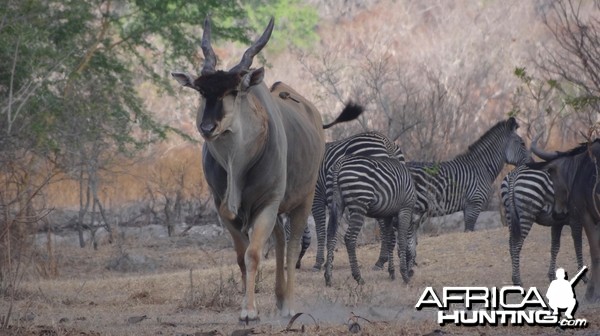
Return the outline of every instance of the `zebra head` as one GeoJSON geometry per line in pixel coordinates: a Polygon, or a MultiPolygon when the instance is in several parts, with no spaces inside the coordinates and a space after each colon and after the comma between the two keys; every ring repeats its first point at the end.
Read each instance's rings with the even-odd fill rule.
{"type": "Polygon", "coordinates": [[[510,132],[506,143],[505,150],[505,162],[516,166],[527,163],[532,161],[531,155],[526,146],[524,141],[516,132],[519,126],[515,118],[512,117],[507,120],[506,124],[510,132]]]}

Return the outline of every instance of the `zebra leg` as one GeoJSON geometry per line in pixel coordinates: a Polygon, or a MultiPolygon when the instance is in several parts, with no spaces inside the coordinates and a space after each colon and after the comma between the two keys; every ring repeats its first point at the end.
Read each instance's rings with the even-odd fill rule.
{"type": "Polygon", "coordinates": [[[380,231],[380,239],[381,241],[380,252],[378,260],[374,266],[372,270],[382,270],[384,265],[389,259],[390,247],[391,249],[392,253],[395,245],[395,238],[392,223],[386,224],[386,219],[377,219],[380,231]]]}
{"type": "MultiPolygon", "coordinates": [[[[578,270],[582,269],[584,264],[583,260],[582,245],[582,227],[579,221],[571,221],[571,233],[574,245],[578,267],[578,270]]],[[[588,280],[587,276],[584,274],[581,279],[585,283],[587,284],[588,280]]]]}
{"type": "Polygon", "coordinates": [[[312,213],[314,220],[315,224],[315,228],[317,240],[317,245],[316,260],[312,270],[319,271],[325,261],[324,256],[325,245],[327,237],[326,226],[326,207],[325,200],[319,196],[315,192],[315,197],[313,201],[312,209],[312,213]]]}
{"type": "Polygon", "coordinates": [[[418,264],[416,261],[417,252],[416,251],[416,247],[418,244],[418,233],[419,229],[426,218],[424,214],[420,214],[413,210],[412,219],[410,228],[411,228],[409,236],[410,257],[411,267],[418,266],[418,264]]]}
{"type": "Polygon", "coordinates": [[[400,265],[400,272],[405,283],[408,283],[413,275],[411,258],[408,254],[409,250],[409,239],[411,228],[412,207],[400,209],[400,211],[398,214],[398,225],[397,234],[398,254],[400,265]]]}
{"type": "Polygon", "coordinates": [[[418,244],[417,230],[417,226],[414,221],[411,220],[408,232],[407,243],[407,259],[409,270],[410,276],[412,276],[412,268],[417,265],[416,260],[416,247],[418,244]]]}
{"type": "MultiPolygon", "coordinates": [[[[394,230],[393,226],[397,221],[396,217],[387,217],[389,218],[378,219],[378,222],[382,230],[382,248],[380,252],[385,258],[388,263],[388,272],[391,280],[395,280],[395,267],[393,259],[394,245],[390,250],[389,245],[392,239],[387,235],[394,234],[394,230]]],[[[376,266],[373,268],[377,270],[376,266]]],[[[395,236],[393,240],[395,242],[395,236]]],[[[382,256],[380,255],[380,260],[382,256]]],[[[381,266],[383,267],[383,262],[381,266]]]]}
{"type": "MultiPolygon", "coordinates": [[[[551,282],[555,279],[556,261],[557,256],[560,249],[560,241],[563,225],[564,224],[555,224],[551,226],[551,258],[549,268],[547,275],[550,282],[551,282]]],[[[574,241],[575,243],[575,238],[574,241]]]]}
{"type": "Polygon", "coordinates": [[[361,212],[351,211],[349,217],[348,228],[345,235],[345,243],[349,259],[349,261],[353,278],[361,285],[365,283],[361,276],[357,260],[356,253],[356,243],[357,237],[363,225],[364,221],[364,214],[361,212]]]}
{"type": "Polygon", "coordinates": [[[474,203],[468,203],[465,207],[464,212],[463,210],[464,215],[465,227],[465,232],[470,231],[474,231],[475,224],[479,215],[481,211],[482,206],[481,202],[476,202],[474,203]]]}
{"type": "Polygon", "coordinates": [[[509,245],[511,258],[512,270],[512,279],[513,285],[518,286],[522,286],[522,283],[520,273],[520,251],[521,251],[524,238],[518,237],[514,237],[512,234],[509,238],[509,245]]]}
{"type": "Polygon", "coordinates": [[[332,211],[330,216],[329,221],[327,228],[327,258],[325,264],[325,270],[324,274],[326,286],[331,286],[332,276],[332,268],[334,257],[334,252],[337,242],[337,228],[342,215],[344,209],[335,210],[337,211],[332,211]],[[339,210],[339,216],[337,215],[339,210]]]}
{"type": "Polygon", "coordinates": [[[301,261],[306,252],[310,245],[311,241],[311,233],[309,228],[308,225],[307,225],[303,233],[303,234],[301,242],[301,249],[296,265],[296,269],[300,269],[301,267],[301,261]]]}
{"type": "Polygon", "coordinates": [[[522,283],[520,273],[520,255],[523,244],[531,228],[534,220],[525,216],[521,216],[519,221],[521,236],[517,237],[514,235],[512,230],[510,230],[509,245],[512,267],[512,281],[515,286],[522,286],[522,283]]]}

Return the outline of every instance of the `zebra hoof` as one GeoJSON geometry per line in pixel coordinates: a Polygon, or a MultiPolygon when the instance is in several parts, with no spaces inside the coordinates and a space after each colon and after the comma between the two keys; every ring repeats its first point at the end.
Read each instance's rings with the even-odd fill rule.
{"type": "Polygon", "coordinates": [[[410,269],[412,270],[409,270],[408,275],[409,278],[412,278],[414,274],[414,270],[410,269]]]}
{"type": "Polygon", "coordinates": [[[332,286],[331,275],[327,275],[326,273],[325,278],[325,283],[327,287],[331,287],[332,286]]]}
{"type": "Polygon", "coordinates": [[[298,269],[302,268],[301,267],[301,263],[299,260],[296,264],[295,268],[298,269]]]}
{"type": "Polygon", "coordinates": [[[315,273],[316,272],[321,271],[321,265],[314,265],[312,269],[315,273]]]}
{"type": "Polygon", "coordinates": [[[380,271],[383,270],[383,264],[376,263],[373,267],[372,270],[376,271],[380,271]]]}
{"type": "Polygon", "coordinates": [[[360,277],[356,280],[359,285],[364,285],[365,283],[365,281],[360,277]]]}
{"type": "Polygon", "coordinates": [[[396,271],[391,271],[389,272],[390,278],[390,280],[394,281],[396,279],[395,272],[396,271]]]}

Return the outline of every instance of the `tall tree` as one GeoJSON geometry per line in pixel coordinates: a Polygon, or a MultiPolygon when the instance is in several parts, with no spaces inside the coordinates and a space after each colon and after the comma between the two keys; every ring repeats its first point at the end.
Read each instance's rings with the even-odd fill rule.
{"type": "Polygon", "coordinates": [[[567,82],[562,88],[566,96],[565,103],[574,108],[590,124],[598,121],[598,111],[600,111],[600,19],[592,13],[596,13],[600,8],[600,2],[596,1],[592,2],[577,0],[555,0],[551,5],[544,17],[544,22],[552,34],[557,47],[548,51],[547,59],[538,63],[539,67],[549,75],[567,82]]]}
{"type": "Polygon", "coordinates": [[[143,95],[137,85],[143,81],[149,81],[166,90],[170,90],[170,77],[167,72],[178,64],[200,64],[197,52],[201,39],[200,24],[209,12],[215,21],[214,35],[220,38],[247,42],[245,13],[237,1],[127,0],[0,0],[0,169],[29,166],[7,164],[19,158],[34,156],[49,158],[69,174],[80,181],[81,207],[80,218],[87,212],[89,204],[103,213],[99,195],[101,170],[118,154],[130,154],[152,142],[165,138],[169,131],[178,131],[159,123],[144,106],[143,95]]]}

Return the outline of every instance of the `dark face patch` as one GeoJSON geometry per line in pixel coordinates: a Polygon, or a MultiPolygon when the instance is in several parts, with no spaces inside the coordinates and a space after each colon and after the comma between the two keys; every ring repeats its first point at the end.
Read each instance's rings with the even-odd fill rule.
{"type": "Polygon", "coordinates": [[[235,91],[241,80],[240,74],[236,73],[230,73],[222,71],[217,71],[216,73],[201,76],[194,81],[194,86],[205,99],[205,106],[202,112],[202,119],[197,127],[204,137],[210,137],[223,117],[223,97],[235,91]]]}
{"type": "Polygon", "coordinates": [[[205,99],[220,99],[237,88],[241,80],[241,77],[239,73],[230,73],[223,71],[214,72],[216,73],[200,76],[194,82],[194,86],[205,99]]]}

